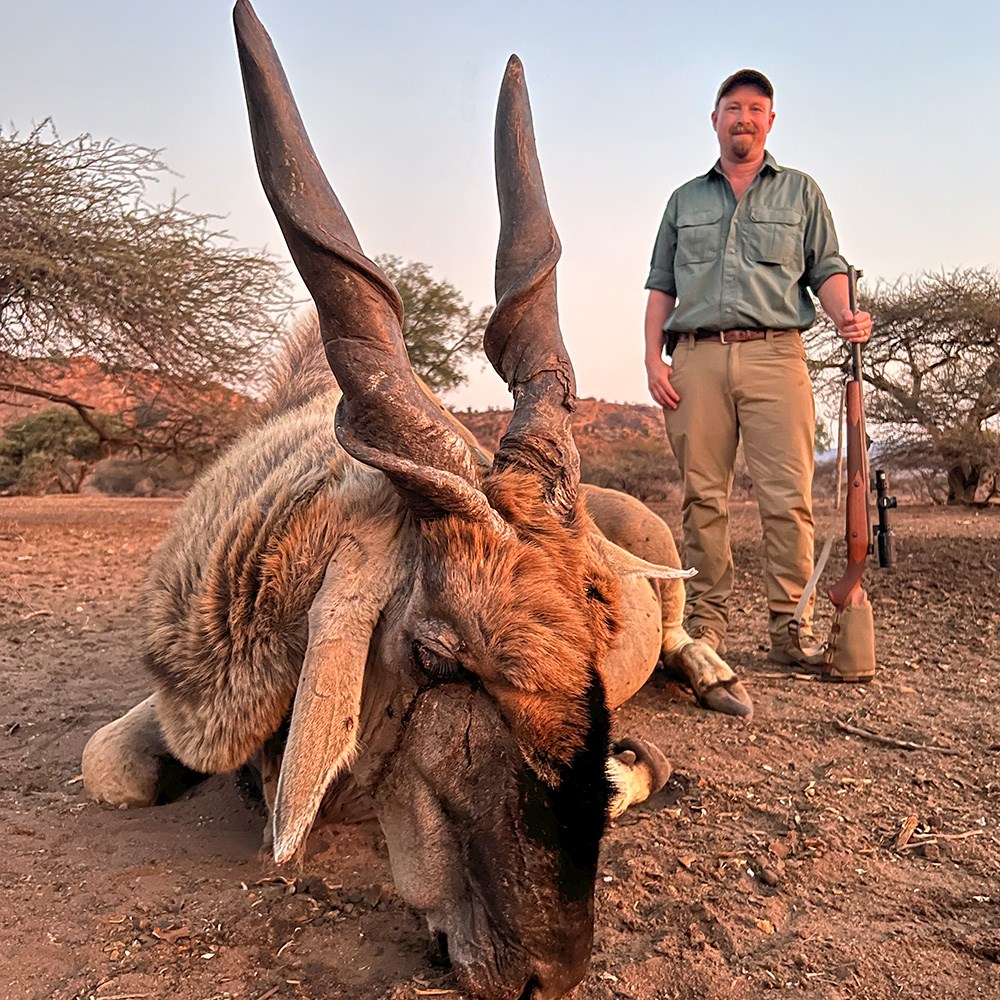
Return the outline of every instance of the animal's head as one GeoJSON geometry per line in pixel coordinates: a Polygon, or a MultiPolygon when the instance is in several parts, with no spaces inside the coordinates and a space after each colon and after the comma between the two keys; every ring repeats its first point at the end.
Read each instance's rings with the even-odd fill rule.
{"type": "Polygon", "coordinates": [[[331,778],[349,763],[376,801],[399,890],[444,941],[466,988],[488,998],[560,997],[580,980],[589,961],[598,848],[608,805],[608,711],[599,670],[620,626],[619,570],[609,568],[608,549],[577,500],[580,462],[569,430],[576,385],[557,319],[554,268],[561,252],[543,189],[522,67],[512,56],[502,87],[497,114],[496,159],[501,225],[496,276],[498,306],[486,332],[485,351],[515,395],[512,423],[491,462],[419,383],[410,367],[401,336],[402,306],[393,286],[366,256],[313,154],[273,46],[245,0],[234,14],[255,150],[262,181],[295,262],[316,303],[327,357],[344,394],[336,418],[336,435],[350,455],[385,474],[406,507],[406,517],[367,515],[365,536],[342,539],[309,614],[309,642],[296,697],[275,809],[275,855],[280,862],[300,850],[331,778]]]}

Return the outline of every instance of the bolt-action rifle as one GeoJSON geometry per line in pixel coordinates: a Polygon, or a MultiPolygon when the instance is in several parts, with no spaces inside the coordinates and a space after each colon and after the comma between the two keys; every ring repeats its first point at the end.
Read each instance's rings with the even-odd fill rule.
{"type": "MultiPolygon", "coordinates": [[[[834,606],[834,614],[823,672],[824,680],[864,683],[874,676],[876,666],[873,610],[861,582],[868,555],[875,551],[872,537],[876,535],[880,567],[891,567],[893,559],[893,535],[889,523],[889,510],[896,507],[896,498],[888,496],[888,478],[883,470],[876,471],[874,488],[877,492],[878,526],[873,530],[870,520],[868,458],[869,441],[865,426],[862,384],[861,344],[851,344],[851,369],[845,392],[848,487],[846,509],[847,564],[841,577],[827,592],[834,606]]],[[[857,279],[862,273],[848,266],[849,303],[852,313],[857,312],[857,279]]]]}

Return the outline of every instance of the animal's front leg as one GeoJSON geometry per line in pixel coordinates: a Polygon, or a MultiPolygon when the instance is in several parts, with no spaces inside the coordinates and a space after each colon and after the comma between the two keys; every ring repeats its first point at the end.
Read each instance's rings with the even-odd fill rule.
{"type": "Polygon", "coordinates": [[[151,695],[123,716],[99,729],[88,741],[83,751],[82,766],[84,785],[89,795],[96,800],[123,807],[134,806],[150,806],[171,801],[207,776],[183,766],[169,751],[164,740],[157,713],[156,695],[151,695]]]}
{"type": "Polygon", "coordinates": [[[753,706],[751,698],[733,670],[708,643],[700,639],[692,639],[683,626],[685,591],[683,580],[657,580],[660,591],[662,618],[662,663],[665,668],[679,671],[691,686],[701,704],[711,709],[750,720],[753,714],[753,706]]]}
{"type": "Polygon", "coordinates": [[[644,801],[664,787],[671,774],[671,765],[660,749],[648,741],[627,739],[615,743],[607,764],[607,772],[614,790],[608,813],[610,819],[615,819],[633,805],[644,801]]]}
{"type": "Polygon", "coordinates": [[[708,708],[742,718],[748,722],[752,719],[753,705],[750,696],[732,669],[708,644],[701,640],[692,640],[684,634],[688,641],[670,657],[664,656],[664,664],[679,670],[690,684],[701,704],[708,708]]]}

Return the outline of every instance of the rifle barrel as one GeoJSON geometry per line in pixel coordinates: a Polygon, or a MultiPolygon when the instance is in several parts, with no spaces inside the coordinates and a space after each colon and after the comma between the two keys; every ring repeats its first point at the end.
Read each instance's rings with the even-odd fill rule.
{"type": "MultiPolygon", "coordinates": [[[[848,265],[847,276],[848,280],[849,304],[852,315],[857,312],[857,280],[863,273],[852,265],[848,265]]],[[[852,378],[856,381],[860,381],[862,377],[861,343],[853,343],[851,360],[852,366],[852,378]]]]}

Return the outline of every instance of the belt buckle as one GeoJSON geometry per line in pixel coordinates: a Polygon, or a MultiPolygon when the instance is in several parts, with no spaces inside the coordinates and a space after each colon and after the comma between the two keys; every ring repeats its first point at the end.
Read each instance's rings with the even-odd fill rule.
{"type": "Polygon", "coordinates": [[[724,330],[720,330],[719,333],[720,344],[725,345],[729,342],[726,339],[725,332],[724,330]]]}

